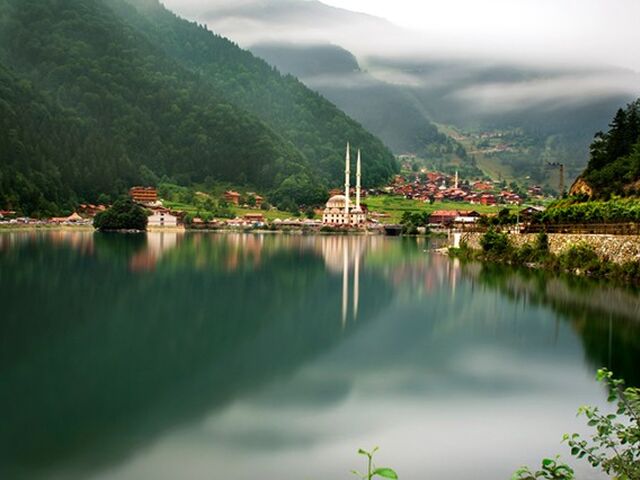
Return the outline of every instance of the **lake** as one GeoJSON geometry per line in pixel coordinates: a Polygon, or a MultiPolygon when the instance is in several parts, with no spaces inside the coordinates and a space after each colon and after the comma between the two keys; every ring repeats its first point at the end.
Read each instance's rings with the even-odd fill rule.
{"type": "Polygon", "coordinates": [[[349,470],[366,468],[356,449],[380,446],[377,463],[394,467],[402,479],[508,479],[520,464],[538,465],[542,457],[562,453],[584,479],[596,478],[584,463],[571,458],[561,440],[563,432],[586,432],[584,419],[574,416],[580,404],[606,405],[605,389],[593,379],[597,368],[605,365],[630,382],[640,385],[640,296],[635,292],[544,275],[456,262],[430,251],[427,240],[411,238],[196,233],[104,234],[88,232],[2,232],[0,242],[0,479],[232,479],[317,480],[354,478],[349,470]]]}

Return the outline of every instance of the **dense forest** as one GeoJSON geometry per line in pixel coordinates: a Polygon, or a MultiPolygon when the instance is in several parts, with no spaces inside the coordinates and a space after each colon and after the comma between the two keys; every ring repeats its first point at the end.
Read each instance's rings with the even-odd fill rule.
{"type": "Polygon", "coordinates": [[[195,24],[180,19],[153,0],[132,1],[137,8],[121,0],[72,0],[61,2],[50,0],[0,0],[0,123],[0,208],[12,208],[29,215],[46,215],[70,208],[76,201],[95,201],[103,192],[113,197],[134,183],[156,184],[160,179],[186,185],[201,182],[224,181],[251,185],[278,196],[289,195],[298,203],[317,202],[326,186],[340,181],[345,140],[363,148],[367,159],[364,181],[369,184],[384,182],[397,168],[394,158],[382,143],[322,97],[309,90],[293,77],[285,76],[232,43],[195,24]]]}
{"type": "MultiPolygon", "coordinates": [[[[0,208],[14,208],[36,215],[44,214],[71,207],[76,198],[76,194],[83,195],[83,185],[94,183],[96,188],[107,187],[99,174],[100,166],[91,167],[92,176],[82,166],[91,160],[96,150],[103,150],[118,160],[120,152],[116,152],[99,132],[92,136],[81,120],[54,106],[34,90],[28,81],[18,79],[0,65],[0,208]],[[88,175],[85,181],[79,181],[79,176],[84,173],[88,175]]],[[[133,171],[130,165],[120,165],[122,179],[133,171]]],[[[107,158],[103,153],[100,158],[107,158]]]]}
{"type": "MultiPolygon", "coordinates": [[[[333,184],[339,183],[343,174],[343,151],[347,140],[364,152],[366,165],[363,171],[363,184],[368,185],[377,185],[386,181],[398,168],[393,156],[383,143],[319,94],[309,89],[294,76],[280,74],[275,68],[224,38],[213,34],[206,28],[180,18],[166,9],[156,0],[127,0],[137,10],[133,12],[124,8],[118,9],[122,16],[138,29],[145,32],[155,45],[161,46],[167,54],[191,71],[198,73],[227,99],[259,117],[288,141],[296,146],[310,162],[314,173],[333,184]]],[[[121,2],[113,3],[119,5],[125,5],[121,2]]]]}
{"type": "Polygon", "coordinates": [[[601,198],[606,198],[612,195],[620,195],[624,196],[640,194],[640,100],[636,100],[617,112],[607,132],[598,132],[590,148],[590,158],[587,168],[581,177],[593,191],[594,196],[601,198]]]}

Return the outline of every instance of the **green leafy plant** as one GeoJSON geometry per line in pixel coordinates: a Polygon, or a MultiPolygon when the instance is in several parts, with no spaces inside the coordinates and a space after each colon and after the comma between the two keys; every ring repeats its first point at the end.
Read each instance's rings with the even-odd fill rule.
{"type": "Polygon", "coordinates": [[[483,236],[480,240],[481,246],[486,256],[492,258],[496,258],[505,257],[512,247],[510,243],[508,235],[505,233],[496,231],[494,228],[490,228],[483,236]]]}
{"type": "MultiPolygon", "coordinates": [[[[640,388],[626,387],[623,380],[614,378],[612,372],[606,369],[600,369],[597,373],[597,379],[606,385],[609,392],[608,401],[616,404],[616,413],[603,414],[597,407],[583,406],[578,410],[578,415],[585,415],[589,426],[595,428],[595,433],[585,440],[580,434],[565,434],[563,439],[571,449],[571,454],[579,459],[586,458],[592,467],[600,469],[617,480],[640,480],[640,388]]],[[[541,469],[533,472],[527,467],[522,467],[513,474],[512,480],[529,480],[548,479],[571,480],[575,478],[573,469],[561,462],[557,456],[554,460],[548,458],[543,460],[541,469]]]]}
{"type": "Polygon", "coordinates": [[[545,458],[542,462],[541,468],[533,473],[528,467],[522,467],[516,471],[512,477],[512,480],[536,480],[541,479],[564,480],[572,480],[575,478],[573,469],[567,465],[560,461],[559,455],[555,457],[557,458],[553,459],[545,458]]]}
{"type": "Polygon", "coordinates": [[[386,467],[376,467],[373,462],[373,458],[375,454],[379,449],[379,447],[375,447],[370,452],[363,449],[358,449],[358,454],[367,457],[367,471],[366,475],[355,470],[352,471],[353,474],[364,480],[371,480],[375,477],[388,478],[386,479],[398,480],[398,475],[393,469],[386,467]]]}
{"type": "Polygon", "coordinates": [[[118,200],[108,210],[99,213],[95,216],[93,224],[96,229],[105,231],[112,230],[122,230],[127,229],[142,230],[146,230],[148,218],[147,213],[143,208],[136,204],[130,199],[125,197],[118,200]]]}
{"type": "Polygon", "coordinates": [[[612,372],[606,369],[599,369],[596,378],[607,385],[609,392],[608,402],[616,402],[616,413],[604,414],[597,407],[585,406],[579,408],[578,415],[584,415],[588,420],[588,425],[595,428],[595,433],[588,440],[582,438],[579,434],[565,435],[564,439],[571,448],[571,454],[579,458],[586,458],[593,467],[599,467],[607,474],[621,480],[635,480],[640,479],[640,388],[626,387],[623,380],[614,378],[612,372]]]}

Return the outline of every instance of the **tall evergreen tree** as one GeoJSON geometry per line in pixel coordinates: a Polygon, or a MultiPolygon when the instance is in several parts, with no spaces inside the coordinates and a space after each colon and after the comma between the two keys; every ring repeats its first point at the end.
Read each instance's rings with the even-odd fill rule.
{"type": "Polygon", "coordinates": [[[594,189],[596,196],[606,197],[612,194],[621,195],[635,195],[639,192],[638,182],[640,178],[640,100],[628,104],[625,109],[619,109],[611,123],[609,131],[597,133],[590,148],[590,160],[587,168],[582,176],[594,189]]]}

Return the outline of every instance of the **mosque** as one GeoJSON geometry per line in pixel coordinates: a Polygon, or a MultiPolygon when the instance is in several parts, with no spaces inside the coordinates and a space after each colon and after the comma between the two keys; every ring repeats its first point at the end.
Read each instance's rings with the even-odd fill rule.
{"type": "Polygon", "coordinates": [[[361,154],[359,148],[357,153],[356,176],[355,205],[350,200],[350,147],[347,143],[346,154],[345,177],[345,191],[344,195],[333,195],[327,202],[323,214],[322,220],[323,224],[335,226],[344,225],[355,227],[363,227],[366,221],[366,215],[361,207],[360,201],[361,195],[361,154]]]}

